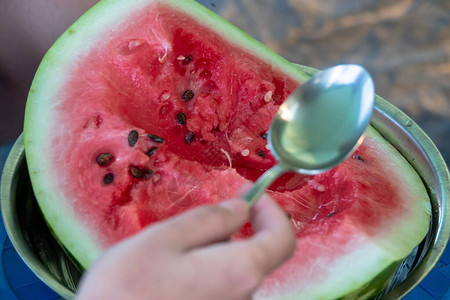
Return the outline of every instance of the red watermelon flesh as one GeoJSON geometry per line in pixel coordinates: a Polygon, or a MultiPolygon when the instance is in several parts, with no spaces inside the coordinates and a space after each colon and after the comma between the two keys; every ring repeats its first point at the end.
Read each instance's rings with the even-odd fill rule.
{"type": "MultiPolygon", "coordinates": [[[[132,4],[118,1],[103,1],[72,26],[49,51],[39,69],[30,92],[25,121],[25,147],[34,190],[48,223],[66,248],[86,269],[103,250],[149,225],[198,205],[216,203],[232,197],[243,183],[256,179],[276,162],[266,147],[265,134],[278,107],[305,77],[303,73],[261,45],[194,2],[174,1],[138,1],[132,4]]],[[[268,278],[258,294],[260,298],[300,296],[310,299],[348,295],[359,298],[376,293],[382,288],[391,273],[378,278],[379,274],[391,269],[416,246],[427,232],[429,217],[429,199],[420,179],[406,160],[373,129],[369,127],[365,141],[353,156],[331,171],[317,176],[283,175],[267,191],[285,210],[297,235],[298,249],[292,260],[268,278]]],[[[247,225],[235,238],[245,238],[253,232],[247,225]]]]}
{"type": "Polygon", "coordinates": [[[297,82],[239,49],[230,52],[210,30],[200,27],[188,16],[179,16],[176,25],[171,20],[172,9],[158,8],[158,19],[147,13],[137,13],[133,18],[137,24],[129,24],[117,37],[113,36],[104,47],[98,49],[77,66],[73,79],[67,82],[65,100],[57,109],[62,120],[60,131],[69,132],[78,139],[66,140],[64,147],[71,150],[70,156],[60,148],[58,139],[52,149],[56,167],[68,163],[67,172],[61,176],[68,176],[67,195],[80,201],[75,207],[79,214],[91,215],[101,229],[103,244],[108,246],[152,223],[182,211],[194,205],[218,202],[233,196],[240,185],[247,180],[236,171],[256,177],[275,162],[261,135],[267,131],[271,120],[282,100],[298,86],[297,82]],[[133,167],[154,171],[152,178],[134,178],[129,170],[133,167]],[[97,156],[107,152],[113,157],[107,166],[99,166],[97,156]],[[128,144],[128,134],[135,129],[139,137],[134,147],[128,144]],[[113,174],[114,178],[112,184],[103,184],[106,174],[113,174]],[[149,34],[147,27],[162,27],[156,34],[149,34]],[[155,142],[148,134],[162,138],[164,143],[155,142]],[[214,189],[217,180],[228,184],[214,189]],[[155,153],[147,154],[154,147],[158,147],[155,153]],[[241,152],[246,150],[250,152],[246,157],[241,152]],[[186,123],[179,118],[182,112],[186,123]],[[272,95],[267,103],[267,94],[272,95]]]}

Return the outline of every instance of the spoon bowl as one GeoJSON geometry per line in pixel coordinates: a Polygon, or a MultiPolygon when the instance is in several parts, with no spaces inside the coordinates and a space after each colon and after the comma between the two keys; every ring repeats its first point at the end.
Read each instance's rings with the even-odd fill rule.
{"type": "Polygon", "coordinates": [[[371,76],[364,68],[358,65],[349,64],[331,67],[319,73],[312,77],[293,92],[280,107],[272,121],[268,136],[269,148],[279,163],[265,172],[244,198],[250,205],[254,204],[268,186],[278,177],[285,172],[292,171],[309,175],[322,173],[332,168],[349,156],[362,141],[371,117],[375,99],[374,86],[371,76]]]}

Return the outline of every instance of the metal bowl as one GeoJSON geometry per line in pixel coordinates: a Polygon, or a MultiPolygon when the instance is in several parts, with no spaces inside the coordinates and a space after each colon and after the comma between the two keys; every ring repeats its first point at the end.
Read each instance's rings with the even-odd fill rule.
{"type": "MultiPolygon", "coordinates": [[[[422,130],[411,119],[398,109],[381,98],[377,96],[375,108],[371,123],[388,141],[397,148],[418,172],[426,185],[432,202],[432,212],[431,225],[428,234],[421,244],[414,249],[401,265],[385,290],[376,299],[399,299],[405,295],[421,282],[428,273],[432,270],[445,249],[450,236],[450,178],[448,170],[442,157],[432,142],[422,130]]],[[[56,292],[66,298],[73,298],[77,283],[82,273],[54,238],[45,223],[34,196],[30,182],[25,157],[22,135],[17,141],[11,151],[4,168],[1,185],[1,210],[7,232],[15,248],[24,261],[37,276],[56,292]]]]}
{"type": "Polygon", "coordinates": [[[8,157],[4,167],[1,184],[1,209],[3,221],[9,238],[17,252],[30,269],[45,283],[53,290],[64,298],[73,298],[78,280],[81,276],[81,272],[58,243],[47,226],[38,205],[33,192],[26,163],[22,134],[14,145],[8,157]]]}

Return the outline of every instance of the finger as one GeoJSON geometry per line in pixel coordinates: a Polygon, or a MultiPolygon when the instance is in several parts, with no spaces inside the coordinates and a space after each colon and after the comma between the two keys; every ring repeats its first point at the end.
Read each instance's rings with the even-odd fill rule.
{"type": "Polygon", "coordinates": [[[252,187],[254,184],[252,182],[248,181],[243,184],[242,185],[237,192],[236,197],[241,199],[245,199],[244,198],[247,193],[252,187]]]}
{"type": "Polygon", "coordinates": [[[231,294],[235,297],[249,295],[255,291],[265,277],[273,270],[291,257],[295,249],[296,241],[294,234],[283,210],[269,196],[264,195],[252,209],[251,213],[251,217],[255,230],[255,235],[247,240],[237,240],[230,243],[217,244],[206,247],[196,249],[188,253],[189,258],[188,262],[197,261],[201,261],[199,268],[196,272],[202,273],[202,267],[210,269],[214,268],[214,273],[207,277],[205,284],[212,290],[221,288],[219,283],[234,287],[228,296],[232,299],[231,294]]]}
{"type": "Polygon", "coordinates": [[[239,199],[232,199],[216,205],[207,205],[194,208],[180,215],[162,222],[154,229],[158,235],[164,237],[165,244],[170,247],[180,250],[187,250],[229,239],[231,235],[237,232],[247,221],[249,217],[249,207],[245,202],[239,199]]]}
{"type": "Polygon", "coordinates": [[[256,234],[247,241],[247,249],[246,253],[248,257],[263,274],[267,274],[279,266],[293,255],[297,242],[291,226],[285,213],[277,203],[267,195],[265,193],[252,209],[250,219],[256,234]]]}
{"type": "Polygon", "coordinates": [[[291,226],[284,212],[279,205],[266,194],[264,194],[251,210],[250,220],[255,231],[254,236],[240,244],[232,245],[240,250],[230,249],[230,251],[239,251],[241,258],[247,260],[254,269],[255,274],[264,276],[272,271],[279,266],[293,255],[297,242],[291,226]]]}
{"type": "MultiPolygon", "coordinates": [[[[208,292],[210,296],[205,299],[223,299],[216,296],[218,295],[224,295],[224,287],[226,287],[226,299],[251,299],[252,294],[260,285],[266,274],[261,272],[260,268],[255,268],[255,266],[248,257],[248,248],[244,240],[238,240],[227,243],[216,244],[205,247],[198,248],[185,253],[185,259],[181,261],[180,268],[186,268],[195,264],[195,270],[196,276],[201,278],[203,292],[208,292]]],[[[190,290],[191,295],[195,293],[195,290],[190,290]]]]}
{"type": "MultiPolygon", "coordinates": [[[[254,237],[249,240],[250,247],[248,251],[253,252],[252,256],[258,265],[258,261],[263,260],[263,264],[261,264],[262,272],[269,272],[274,269],[286,260],[292,256],[296,246],[296,239],[290,223],[286,217],[286,213],[282,209],[269,195],[263,194],[257,203],[251,208],[251,222],[255,232],[254,237]]],[[[242,198],[252,186],[249,182],[242,185],[236,196],[242,198]]]]}

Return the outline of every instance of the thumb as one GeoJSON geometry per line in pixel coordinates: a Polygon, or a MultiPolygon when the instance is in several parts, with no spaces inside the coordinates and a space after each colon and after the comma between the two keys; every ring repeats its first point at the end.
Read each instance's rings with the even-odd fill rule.
{"type": "Polygon", "coordinates": [[[197,207],[175,217],[167,220],[159,224],[158,233],[164,235],[165,245],[177,248],[181,250],[187,250],[199,247],[229,239],[235,233],[249,220],[249,207],[245,201],[238,199],[231,199],[216,205],[209,205],[197,207]]]}

